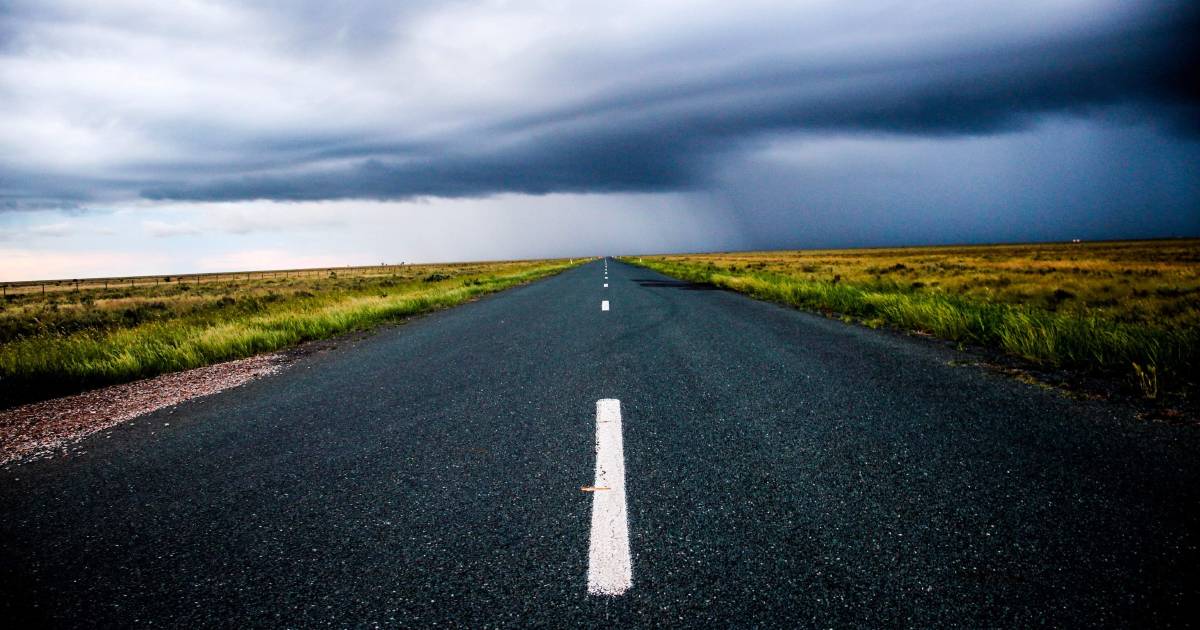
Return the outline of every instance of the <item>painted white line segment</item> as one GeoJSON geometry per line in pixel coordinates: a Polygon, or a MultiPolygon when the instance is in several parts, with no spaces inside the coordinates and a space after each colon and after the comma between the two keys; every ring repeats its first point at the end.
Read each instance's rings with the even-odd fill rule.
{"type": "Polygon", "coordinates": [[[588,577],[588,594],[615,596],[625,593],[632,585],[632,573],[626,497],[621,415],[619,399],[602,399],[596,402],[596,456],[595,479],[592,487],[593,495],[588,577]]]}
{"type": "Polygon", "coordinates": [[[601,306],[601,310],[604,311],[609,311],[609,301],[607,300],[603,300],[601,306]]]}
{"type": "Polygon", "coordinates": [[[608,288],[608,283],[604,283],[604,288],[608,288]]]}

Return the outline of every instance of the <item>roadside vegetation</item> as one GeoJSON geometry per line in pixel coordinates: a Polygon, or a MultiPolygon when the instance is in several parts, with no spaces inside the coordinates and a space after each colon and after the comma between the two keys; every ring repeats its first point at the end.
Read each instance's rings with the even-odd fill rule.
{"type": "Polygon", "coordinates": [[[245,274],[227,274],[214,281],[188,281],[179,277],[140,283],[42,293],[29,292],[6,295],[0,303],[0,407],[107,384],[122,382],[277,350],[305,341],[321,339],[465,302],[473,298],[563,271],[577,262],[543,260],[537,261],[436,265],[408,265],[356,271],[352,276],[332,270],[314,274],[250,278],[245,274]]]}
{"type": "Polygon", "coordinates": [[[1177,395],[1195,394],[1195,376],[1200,371],[1200,240],[1151,241],[808,251],[776,251],[633,257],[623,259],[687,281],[711,284],[762,299],[835,315],[874,327],[889,326],[927,333],[950,340],[998,349],[1038,364],[1106,373],[1126,380],[1147,398],[1158,398],[1169,391],[1177,395]]]}

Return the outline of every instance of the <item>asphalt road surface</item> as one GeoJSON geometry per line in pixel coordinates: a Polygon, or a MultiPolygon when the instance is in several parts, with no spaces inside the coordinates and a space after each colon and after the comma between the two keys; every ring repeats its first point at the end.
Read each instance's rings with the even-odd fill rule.
{"type": "Polygon", "coordinates": [[[858,327],[678,281],[613,261],[596,261],[558,276],[410,322],[305,358],[277,376],[149,415],[83,443],[87,453],[0,470],[0,626],[74,626],[682,626],[867,627],[1187,626],[1197,595],[1200,445],[1195,428],[1146,423],[1115,404],[1079,401],[954,361],[964,358],[941,343],[858,327]],[[621,424],[607,426],[597,412],[601,400],[617,413],[621,424]],[[624,468],[597,470],[597,458],[624,468]]]}

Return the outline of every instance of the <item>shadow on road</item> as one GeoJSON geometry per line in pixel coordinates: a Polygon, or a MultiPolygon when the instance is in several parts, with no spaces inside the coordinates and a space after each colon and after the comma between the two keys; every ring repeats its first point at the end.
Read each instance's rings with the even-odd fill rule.
{"type": "Polygon", "coordinates": [[[698,291],[705,291],[718,290],[717,286],[698,284],[683,281],[636,278],[633,280],[641,286],[651,288],[669,288],[698,291]]]}

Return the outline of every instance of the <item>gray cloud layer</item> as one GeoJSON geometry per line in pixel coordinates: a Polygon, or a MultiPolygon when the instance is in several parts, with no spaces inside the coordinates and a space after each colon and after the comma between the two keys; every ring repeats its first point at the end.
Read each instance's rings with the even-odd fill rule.
{"type": "Polygon", "coordinates": [[[218,4],[178,11],[131,6],[17,2],[1,10],[0,112],[12,123],[0,140],[0,203],[9,207],[86,205],[133,198],[206,201],[479,196],[504,192],[532,193],[696,190],[711,186],[722,165],[780,134],[886,134],[937,138],[998,134],[1024,129],[1053,114],[1152,124],[1188,143],[1196,137],[1200,100],[1196,88],[1198,12],[1190,2],[914,3],[818,3],[803,9],[770,3],[744,5],[688,3],[655,11],[617,4],[603,15],[519,4],[502,11],[465,4],[367,3],[334,11],[332,3],[262,3],[251,10],[218,4]]]}

